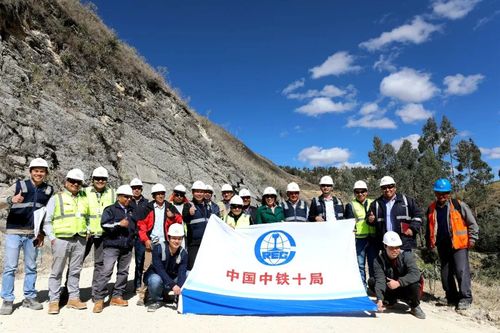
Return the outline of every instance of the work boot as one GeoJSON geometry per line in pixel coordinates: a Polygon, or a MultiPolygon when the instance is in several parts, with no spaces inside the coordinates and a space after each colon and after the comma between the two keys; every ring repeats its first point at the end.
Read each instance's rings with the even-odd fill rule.
{"type": "Polygon", "coordinates": [[[163,306],[162,305],[160,302],[155,302],[151,304],[147,307],[147,312],[154,312],[163,306]]]}
{"type": "Polygon", "coordinates": [[[87,309],[87,305],[78,298],[72,298],[74,299],[69,299],[67,305],[65,305],[69,308],[80,310],[87,309]]]}
{"type": "Polygon", "coordinates": [[[452,302],[454,301],[449,300],[445,297],[439,297],[436,301],[436,306],[456,306],[457,304],[457,302],[452,302]]]}
{"type": "Polygon", "coordinates": [[[12,314],[14,309],[13,308],[13,301],[6,301],[4,300],[1,308],[0,309],[0,315],[10,315],[12,314]]]}
{"type": "Polygon", "coordinates": [[[456,307],[456,310],[466,310],[470,308],[471,306],[471,301],[467,299],[461,299],[458,303],[456,307]]]}
{"type": "Polygon", "coordinates": [[[418,307],[412,307],[410,313],[416,317],[416,318],[421,319],[425,319],[426,317],[425,313],[423,311],[420,306],[416,306],[418,307]]]}
{"type": "Polygon", "coordinates": [[[104,304],[104,300],[96,300],[93,309],[93,313],[101,313],[103,310],[104,304]]]}
{"type": "Polygon", "coordinates": [[[128,306],[128,301],[124,300],[122,297],[116,296],[117,297],[112,297],[110,303],[111,306],[117,306],[124,307],[128,306]]]}
{"type": "Polygon", "coordinates": [[[49,302],[48,313],[51,314],[59,314],[59,309],[60,311],[59,304],[59,300],[55,301],[53,301],[49,302]]]}
{"type": "Polygon", "coordinates": [[[34,310],[41,310],[43,309],[43,305],[34,298],[27,298],[23,300],[22,305],[24,307],[34,310]]]}

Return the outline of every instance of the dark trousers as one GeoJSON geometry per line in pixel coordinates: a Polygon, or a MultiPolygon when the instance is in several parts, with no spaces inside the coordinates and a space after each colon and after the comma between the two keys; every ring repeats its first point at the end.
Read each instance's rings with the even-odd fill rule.
{"type": "Polygon", "coordinates": [[[189,271],[193,268],[195,261],[200,245],[188,245],[188,250],[187,248],[188,254],[188,269],[189,271]]]}
{"type": "Polygon", "coordinates": [[[471,282],[469,261],[468,256],[468,249],[462,249],[458,250],[452,249],[451,242],[443,244],[439,244],[437,248],[441,265],[441,278],[442,286],[446,294],[446,297],[449,302],[457,302],[462,299],[465,299],[472,302],[471,282]],[[457,283],[458,281],[458,291],[457,288],[457,283]]]}
{"type": "Polygon", "coordinates": [[[101,300],[105,298],[107,293],[107,284],[111,278],[115,264],[117,264],[117,269],[116,280],[111,297],[123,297],[126,291],[129,267],[131,261],[132,255],[131,249],[121,249],[108,247],[103,250],[104,263],[103,261],[103,268],[101,274],[98,278],[95,286],[96,290],[95,300],[101,300]]]}
{"type": "Polygon", "coordinates": [[[142,285],[142,280],[144,267],[145,249],[146,251],[145,245],[141,242],[139,238],[137,238],[134,245],[135,267],[134,284],[135,290],[139,289],[142,285]]]}
{"type": "Polygon", "coordinates": [[[98,277],[102,274],[103,264],[103,243],[102,238],[98,237],[91,236],[87,241],[84,257],[84,262],[91,250],[94,246],[94,267],[92,283],[92,298],[95,298],[97,291],[95,287],[97,283],[98,277]]]}
{"type": "Polygon", "coordinates": [[[399,299],[403,300],[408,302],[408,305],[413,308],[420,304],[420,282],[416,282],[407,286],[398,288],[394,290],[387,288],[384,294],[384,300],[390,304],[395,303],[399,299]]]}

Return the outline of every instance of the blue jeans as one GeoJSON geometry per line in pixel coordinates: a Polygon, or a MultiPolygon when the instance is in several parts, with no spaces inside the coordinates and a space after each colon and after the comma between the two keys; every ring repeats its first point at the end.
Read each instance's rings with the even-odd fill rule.
{"type": "Polygon", "coordinates": [[[135,290],[141,288],[142,284],[143,272],[144,268],[145,250],[145,245],[141,242],[139,238],[138,237],[135,241],[134,247],[135,253],[135,267],[134,284],[135,290]]]}
{"type": "Polygon", "coordinates": [[[368,261],[369,277],[374,277],[374,271],[373,264],[376,257],[378,253],[377,248],[375,245],[375,240],[369,237],[365,238],[356,238],[356,251],[359,270],[364,287],[367,288],[366,277],[365,262],[368,261]]]}
{"type": "Polygon", "coordinates": [[[24,285],[24,298],[34,298],[38,295],[35,286],[37,275],[37,267],[36,260],[38,253],[38,249],[33,246],[33,236],[24,235],[6,234],[5,239],[4,267],[2,279],[2,284],[1,297],[6,301],[14,301],[14,286],[15,274],[17,270],[20,251],[23,248],[24,258],[24,268],[25,272],[24,285]]]}
{"type": "MultiPolygon", "coordinates": [[[[150,270],[146,272],[144,280],[147,282],[147,286],[150,298],[152,302],[159,302],[163,301],[164,297],[163,296],[164,292],[170,291],[170,289],[164,287],[163,281],[159,275],[150,270]]],[[[175,278],[173,282],[177,282],[177,278],[175,278]]]]}

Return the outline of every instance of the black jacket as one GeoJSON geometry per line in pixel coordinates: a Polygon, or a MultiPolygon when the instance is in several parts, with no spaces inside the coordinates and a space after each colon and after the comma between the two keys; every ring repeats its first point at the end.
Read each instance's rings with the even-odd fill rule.
{"type": "Polygon", "coordinates": [[[135,232],[136,222],[134,216],[134,209],[130,206],[127,207],[125,211],[117,201],[114,204],[109,206],[104,209],[101,219],[101,225],[104,231],[102,236],[104,247],[110,247],[124,249],[131,249],[133,245],[133,241],[135,237],[135,232]],[[128,219],[129,222],[128,227],[123,227],[118,224],[124,218],[128,219]]]}
{"type": "MultiPolygon", "coordinates": [[[[322,195],[319,196],[312,199],[309,211],[309,215],[308,220],[314,223],[316,216],[321,215],[326,222],[326,212],[325,203],[322,195]]],[[[341,200],[334,196],[332,197],[334,206],[335,216],[337,220],[344,219],[344,207],[341,200]]]]}

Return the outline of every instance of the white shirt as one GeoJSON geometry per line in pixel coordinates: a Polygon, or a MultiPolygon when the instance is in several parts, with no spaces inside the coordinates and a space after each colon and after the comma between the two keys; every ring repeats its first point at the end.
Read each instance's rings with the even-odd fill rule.
{"type": "Polygon", "coordinates": [[[393,198],[388,201],[385,202],[386,206],[386,230],[389,231],[393,231],[393,226],[391,216],[391,212],[396,199],[396,195],[394,195],[393,198]]]}
{"type": "Polygon", "coordinates": [[[336,221],[336,219],[334,207],[334,203],[332,198],[328,199],[324,199],[325,205],[325,209],[326,221],[328,222],[332,222],[336,221]]]}
{"type": "Polygon", "coordinates": [[[154,209],[155,219],[153,228],[151,234],[151,239],[158,238],[160,242],[164,242],[165,240],[164,229],[164,220],[165,212],[164,214],[166,204],[164,203],[161,207],[156,203],[154,203],[154,209]]]}

